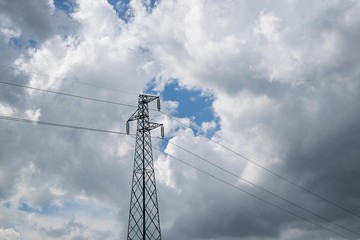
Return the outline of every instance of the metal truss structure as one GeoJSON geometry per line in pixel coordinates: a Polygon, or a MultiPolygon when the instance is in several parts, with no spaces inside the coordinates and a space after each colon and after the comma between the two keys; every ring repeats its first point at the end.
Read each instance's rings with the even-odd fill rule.
{"type": "Polygon", "coordinates": [[[127,122],[127,132],[129,135],[129,122],[137,120],[137,127],[135,153],[131,195],[128,227],[127,240],[161,240],[161,235],[159,214],[156,185],[152,151],[151,138],[150,131],[161,126],[161,133],[163,138],[164,132],[163,124],[149,122],[149,112],[148,103],[157,100],[157,106],[160,111],[160,100],[158,96],[156,96],[141,94],[138,100],[138,108],[127,122]]]}

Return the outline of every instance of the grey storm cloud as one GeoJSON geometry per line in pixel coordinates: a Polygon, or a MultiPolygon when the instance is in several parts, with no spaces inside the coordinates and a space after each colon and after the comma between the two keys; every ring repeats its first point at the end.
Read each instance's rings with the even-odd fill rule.
{"type": "Polygon", "coordinates": [[[52,24],[52,22],[50,10],[50,6],[47,1],[13,1],[1,0],[0,4],[2,11],[1,11],[4,16],[8,17],[14,26],[21,29],[25,34],[33,35],[36,39],[43,40],[45,39],[54,33],[54,27],[52,24]]]}

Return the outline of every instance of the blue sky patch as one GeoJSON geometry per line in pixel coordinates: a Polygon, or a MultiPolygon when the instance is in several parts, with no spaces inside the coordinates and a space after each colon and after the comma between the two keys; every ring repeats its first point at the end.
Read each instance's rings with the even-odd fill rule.
{"type": "Polygon", "coordinates": [[[127,23],[130,22],[133,17],[133,16],[130,5],[130,0],[108,0],[108,2],[113,8],[116,12],[117,16],[123,20],[127,23]]]}
{"type": "Polygon", "coordinates": [[[115,216],[111,209],[101,207],[94,205],[90,203],[84,203],[78,202],[71,200],[67,201],[64,201],[63,205],[60,207],[56,205],[51,201],[45,201],[42,205],[40,210],[32,207],[23,200],[17,210],[29,213],[35,213],[41,215],[46,215],[50,216],[55,215],[61,215],[70,213],[78,211],[85,212],[90,216],[97,218],[106,218],[110,216],[115,216]]]}
{"type": "Polygon", "coordinates": [[[39,209],[33,208],[26,203],[25,202],[21,202],[20,206],[19,206],[18,210],[25,212],[32,213],[38,213],[41,211],[37,210],[39,209]]]}
{"type": "MultiPolygon", "coordinates": [[[[164,89],[161,95],[162,100],[169,101],[175,101],[179,103],[177,111],[173,116],[182,118],[186,117],[189,118],[199,126],[201,126],[202,123],[207,122],[215,121],[216,125],[215,129],[214,129],[206,134],[212,136],[219,127],[218,122],[218,118],[214,114],[212,107],[213,101],[214,100],[212,96],[202,95],[200,90],[189,90],[179,85],[178,81],[174,80],[167,84],[164,89]]],[[[154,94],[159,94],[154,91],[154,81],[152,81],[145,92],[148,92],[154,94]]]]}
{"type": "Polygon", "coordinates": [[[143,54],[150,53],[150,50],[149,49],[142,46],[139,46],[138,49],[140,53],[145,53],[143,54]]]}
{"type": "Polygon", "coordinates": [[[74,13],[75,9],[77,6],[77,5],[75,0],[54,0],[54,4],[56,9],[64,11],[69,14],[70,14],[74,13]]]}
{"type": "Polygon", "coordinates": [[[28,43],[28,47],[31,48],[37,48],[37,42],[34,40],[31,39],[27,41],[28,43]]]}
{"type": "Polygon", "coordinates": [[[143,0],[143,3],[145,7],[146,5],[147,12],[149,13],[153,12],[152,11],[160,1],[158,0],[143,0]]]}
{"type": "Polygon", "coordinates": [[[41,211],[42,214],[47,215],[53,215],[58,213],[60,209],[57,205],[54,204],[50,201],[45,201],[42,206],[41,211]]]}
{"type": "MultiPolygon", "coordinates": [[[[120,18],[126,22],[127,23],[131,22],[134,16],[130,5],[131,0],[107,0],[110,5],[112,5],[118,16],[120,18]]],[[[142,0],[143,5],[145,6],[148,13],[151,13],[153,9],[157,6],[160,1],[158,0],[142,0]]]]}
{"type": "Polygon", "coordinates": [[[37,46],[37,42],[35,40],[31,39],[26,40],[21,37],[11,37],[8,42],[10,46],[16,49],[29,48],[36,48],[37,46]]]}
{"type": "Polygon", "coordinates": [[[22,38],[15,37],[11,37],[9,40],[9,43],[11,47],[16,48],[22,48],[24,46],[25,42],[22,38]]]}

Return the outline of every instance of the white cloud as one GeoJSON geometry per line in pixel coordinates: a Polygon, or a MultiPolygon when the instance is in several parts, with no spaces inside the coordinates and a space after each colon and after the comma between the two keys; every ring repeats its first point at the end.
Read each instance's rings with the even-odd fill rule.
{"type": "Polygon", "coordinates": [[[272,13],[268,13],[262,12],[261,13],[256,23],[256,26],[254,30],[254,33],[259,34],[263,34],[268,40],[273,41],[277,41],[279,37],[279,26],[281,22],[281,19],[277,17],[272,13]]]}
{"type": "MultiPolygon", "coordinates": [[[[75,81],[132,92],[142,92],[150,81],[155,84],[155,90],[162,91],[167,83],[176,78],[182,87],[199,90],[204,94],[211,92],[214,96],[212,108],[221,125],[214,139],[271,169],[277,164],[290,175],[300,176],[300,182],[332,193],[349,208],[358,209],[359,197],[352,187],[357,185],[359,147],[357,142],[360,114],[357,107],[359,100],[359,58],[357,46],[360,36],[357,31],[360,21],[357,14],[360,4],[353,1],[314,1],[311,7],[301,2],[274,2],[270,5],[264,1],[161,1],[150,14],[140,1],[131,1],[130,5],[134,18],[128,23],[122,22],[106,0],[98,1],[78,0],[78,10],[70,16],[64,16],[54,9],[53,3],[43,0],[33,6],[23,2],[29,9],[23,20],[14,18],[20,14],[16,5],[0,1],[5,8],[0,15],[2,32],[0,50],[4,49],[7,57],[0,60],[21,69],[15,73],[9,70],[1,72],[7,80],[37,87],[136,105],[137,96],[76,84],[75,81]],[[7,42],[11,36],[23,36],[26,42],[32,35],[38,42],[38,47],[13,49],[7,42]],[[60,30],[65,25],[68,30],[60,30]]],[[[52,238],[118,239],[126,235],[133,156],[134,139],[120,136],[1,121],[0,196],[0,232],[27,239],[52,238]],[[25,203],[36,212],[19,211],[18,207],[25,203]],[[38,213],[47,208],[48,215],[38,213]]],[[[170,239],[286,239],[290,237],[297,239],[331,239],[331,234],[310,228],[303,223],[233,190],[155,150],[160,209],[164,236],[170,239]]],[[[96,128],[124,131],[126,121],[135,109],[92,102],[20,89],[15,90],[0,88],[0,114],[12,115],[21,111],[31,118],[96,128]]],[[[154,121],[164,123],[167,137],[173,142],[247,179],[316,210],[335,221],[356,224],[354,218],[304,194],[271,176],[243,159],[208,140],[201,138],[178,122],[152,111],[151,116],[154,121]]],[[[259,193],[238,179],[230,176],[169,143],[165,151],[233,184],[259,193]]],[[[179,102],[164,102],[163,111],[173,113],[178,111],[179,102]]],[[[217,129],[214,120],[200,124],[205,132],[217,129]]],[[[178,119],[186,125],[193,124],[190,117],[178,119]]]]}
{"type": "Polygon", "coordinates": [[[161,182],[163,184],[171,188],[177,189],[177,188],[172,175],[172,169],[170,168],[170,164],[168,160],[163,156],[159,156],[159,157],[155,163],[155,165],[157,180],[161,182]]]}
{"type": "Polygon", "coordinates": [[[6,240],[18,240],[22,239],[20,237],[20,233],[19,233],[13,229],[9,228],[5,229],[1,228],[0,231],[0,235],[1,239],[6,240]]]}
{"type": "Polygon", "coordinates": [[[41,109],[35,109],[37,110],[32,109],[28,109],[26,112],[26,115],[28,119],[35,120],[35,121],[39,120],[39,119],[41,115],[41,109]]]}
{"type": "Polygon", "coordinates": [[[20,30],[17,28],[11,25],[11,23],[10,19],[5,16],[1,15],[0,16],[1,24],[0,27],[0,34],[4,36],[4,40],[5,42],[9,41],[10,38],[14,37],[18,37],[20,34],[20,30]]]}
{"type": "Polygon", "coordinates": [[[202,130],[206,133],[206,132],[214,130],[216,127],[217,126],[215,121],[210,121],[212,122],[203,122],[201,125],[202,130]]]}
{"type": "Polygon", "coordinates": [[[0,114],[5,116],[9,116],[13,115],[14,111],[10,106],[4,105],[0,103],[0,114]]]}
{"type": "Polygon", "coordinates": [[[49,4],[51,14],[55,14],[54,13],[56,9],[54,2],[54,0],[48,0],[48,6],[49,4]]]}

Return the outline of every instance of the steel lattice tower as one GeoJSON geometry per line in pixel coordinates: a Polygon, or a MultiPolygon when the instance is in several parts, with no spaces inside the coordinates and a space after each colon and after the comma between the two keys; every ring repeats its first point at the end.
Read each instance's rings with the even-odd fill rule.
{"type": "Polygon", "coordinates": [[[137,120],[137,127],[135,151],[134,164],[132,183],[129,218],[127,240],[161,240],[161,234],[157,195],[152,150],[150,131],[158,127],[161,127],[162,138],[164,134],[164,129],[162,124],[150,122],[149,119],[149,112],[148,103],[157,100],[157,106],[160,111],[160,100],[158,96],[156,96],[141,94],[138,100],[138,108],[127,122],[127,132],[129,135],[129,122],[137,120]]]}

